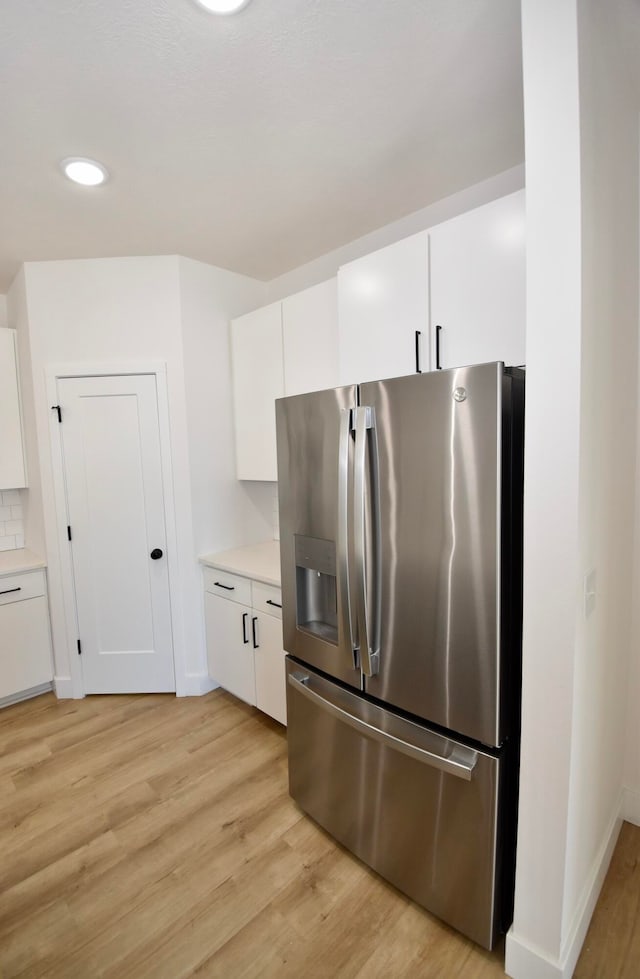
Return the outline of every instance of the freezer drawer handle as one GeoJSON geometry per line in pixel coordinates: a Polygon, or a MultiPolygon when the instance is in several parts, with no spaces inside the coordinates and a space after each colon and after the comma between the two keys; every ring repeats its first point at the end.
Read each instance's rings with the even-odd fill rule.
{"type": "Polygon", "coordinates": [[[477,759],[477,752],[472,749],[457,749],[458,753],[457,757],[446,758],[410,743],[378,729],[327,700],[314,691],[309,685],[310,678],[307,674],[291,673],[287,676],[289,684],[298,692],[302,694],[317,706],[360,733],[411,758],[467,781],[471,781],[473,772],[477,759]]]}

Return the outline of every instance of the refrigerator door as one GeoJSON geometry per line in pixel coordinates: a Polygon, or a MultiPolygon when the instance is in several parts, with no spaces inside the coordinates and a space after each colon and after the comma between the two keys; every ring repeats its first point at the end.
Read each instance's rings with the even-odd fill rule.
{"type": "Polygon", "coordinates": [[[356,624],[351,603],[350,577],[353,558],[349,531],[352,510],[353,422],[357,392],[353,386],[277,400],[276,411],[284,649],[293,655],[356,688],[361,688],[361,676],[355,651],[356,624]]]}
{"type": "Polygon", "coordinates": [[[334,837],[405,894],[477,942],[490,949],[499,928],[500,908],[497,826],[502,759],[445,738],[376,705],[287,658],[287,702],[290,793],[300,806],[334,837]]]}
{"type": "Polygon", "coordinates": [[[379,594],[380,649],[377,674],[365,679],[366,692],[380,700],[485,744],[498,745],[504,733],[500,716],[500,634],[499,619],[502,364],[495,363],[365,384],[360,387],[360,405],[371,407],[379,462],[377,478],[369,481],[379,499],[377,528],[367,555],[367,585],[372,618],[379,594]]]}

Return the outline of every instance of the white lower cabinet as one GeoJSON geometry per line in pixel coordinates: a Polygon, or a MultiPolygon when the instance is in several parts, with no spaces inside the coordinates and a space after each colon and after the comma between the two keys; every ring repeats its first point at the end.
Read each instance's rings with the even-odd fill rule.
{"type": "Polygon", "coordinates": [[[254,670],[254,656],[250,639],[252,611],[250,607],[244,606],[208,593],[205,596],[205,621],[206,625],[208,665],[210,675],[226,690],[250,704],[256,705],[256,688],[254,670]]]}
{"type": "Polygon", "coordinates": [[[205,596],[205,616],[209,675],[226,690],[248,703],[257,707],[281,723],[286,725],[286,692],[281,617],[281,594],[279,588],[212,568],[204,568],[205,596]]]}
{"type": "Polygon", "coordinates": [[[52,683],[53,675],[48,608],[44,571],[32,571],[0,578],[0,703],[10,703],[40,692],[52,683]]]}

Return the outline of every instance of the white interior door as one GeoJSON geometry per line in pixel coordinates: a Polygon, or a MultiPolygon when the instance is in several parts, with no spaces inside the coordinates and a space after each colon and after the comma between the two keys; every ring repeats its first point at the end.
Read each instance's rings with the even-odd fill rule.
{"type": "Polygon", "coordinates": [[[83,679],[85,693],[161,692],[175,690],[161,456],[155,375],[124,375],[118,376],[59,378],[58,393],[62,414],[62,440],[83,679]]]}

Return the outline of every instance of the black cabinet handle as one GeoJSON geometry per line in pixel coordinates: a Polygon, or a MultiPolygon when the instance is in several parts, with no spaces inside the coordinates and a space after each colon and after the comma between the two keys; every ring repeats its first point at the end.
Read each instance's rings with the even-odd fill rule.
{"type": "Polygon", "coordinates": [[[221,588],[225,590],[235,590],[235,586],[229,586],[224,584],[217,581],[213,583],[215,584],[214,585],[221,588]]]}
{"type": "Polygon", "coordinates": [[[259,643],[257,642],[256,627],[257,621],[257,617],[253,616],[252,619],[252,628],[253,648],[255,649],[259,648],[259,643]]]}
{"type": "Polygon", "coordinates": [[[242,623],[243,643],[247,645],[249,641],[248,639],[246,630],[246,626],[248,615],[245,611],[242,616],[242,623]]]}
{"type": "Polygon", "coordinates": [[[2,591],[0,591],[0,595],[8,594],[18,592],[21,590],[21,587],[16,587],[14,588],[9,589],[2,591]]]}
{"type": "Polygon", "coordinates": [[[435,340],[436,350],[436,369],[441,370],[442,368],[440,360],[440,334],[442,330],[442,326],[436,324],[436,336],[435,340]]]}
{"type": "Polygon", "coordinates": [[[267,601],[266,599],[266,604],[282,609],[282,605],[270,599],[268,599],[267,601]]]}
{"type": "Polygon", "coordinates": [[[420,365],[420,343],[421,331],[417,330],[415,332],[415,355],[416,373],[422,373],[420,365]]]}
{"type": "Polygon", "coordinates": [[[157,560],[161,558],[162,558],[163,554],[162,550],[158,548],[155,548],[151,551],[150,556],[152,560],[157,560]]]}

